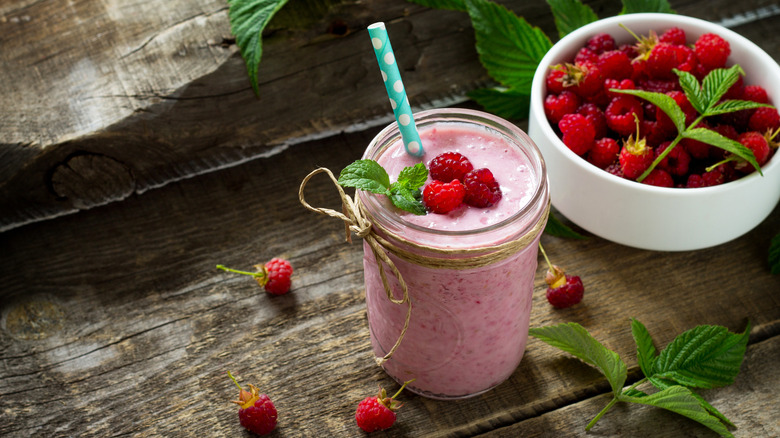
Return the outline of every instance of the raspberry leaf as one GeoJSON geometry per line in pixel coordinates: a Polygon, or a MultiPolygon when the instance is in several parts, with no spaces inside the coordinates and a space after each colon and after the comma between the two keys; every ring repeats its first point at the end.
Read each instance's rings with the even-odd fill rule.
{"type": "Polygon", "coordinates": [[[709,101],[698,80],[695,76],[689,73],[675,69],[672,70],[679,76],[679,83],[688,100],[698,113],[703,114],[709,105],[709,101]]]}
{"type": "Polygon", "coordinates": [[[769,251],[769,258],[770,272],[775,275],[780,274],[780,234],[776,234],[771,241],[769,251]]]}
{"type": "Polygon", "coordinates": [[[678,335],[659,355],[654,364],[653,378],[670,380],[685,386],[700,388],[711,388],[725,386],[733,383],[743,361],[749,335],[750,324],[742,334],[734,334],[729,332],[727,328],[720,326],[702,325],[678,335]]]}
{"type": "Polygon", "coordinates": [[[548,215],[548,219],[544,231],[547,234],[552,236],[564,238],[587,239],[587,237],[573,230],[558,219],[551,211],[548,215]]]}
{"type": "Polygon", "coordinates": [[[620,14],[627,14],[645,12],[676,13],[675,12],[666,0],[622,0],[623,6],[620,14]]]}
{"type": "Polygon", "coordinates": [[[698,111],[702,114],[704,114],[719,101],[728,90],[738,81],[740,74],[744,75],[744,71],[737,63],[728,69],[715,69],[708,73],[702,82],[702,88],[706,101],[706,107],[705,111],[698,111]]]}
{"type": "Polygon", "coordinates": [[[406,0],[423,6],[438,9],[444,9],[457,11],[466,12],[466,7],[463,0],[406,0]]]}
{"type": "Polygon", "coordinates": [[[528,113],[530,98],[529,94],[511,89],[493,88],[485,88],[469,91],[467,96],[483,107],[489,112],[507,119],[523,119],[528,117],[528,113]]]}
{"type": "Polygon", "coordinates": [[[654,367],[654,363],[656,359],[656,350],[651,337],[645,326],[637,320],[632,318],[632,323],[631,328],[634,339],[637,346],[637,358],[640,367],[645,376],[649,376],[653,374],[654,367]]]}
{"type": "Polygon", "coordinates": [[[475,31],[477,53],[481,62],[490,76],[502,84],[517,91],[530,93],[530,88],[536,68],[543,57],[552,46],[552,43],[542,30],[529,24],[526,20],[503,6],[487,0],[464,0],[475,31]]]}
{"type": "Polygon", "coordinates": [[[546,0],[550,6],[558,33],[561,38],[573,31],[587,24],[598,20],[598,17],[590,6],[585,5],[579,0],[546,0]]]}
{"type": "Polygon", "coordinates": [[[373,160],[364,159],[353,162],[342,170],[338,179],[338,183],[345,187],[351,187],[379,194],[389,194],[390,181],[389,176],[383,167],[373,160]]]}
{"type": "Polygon", "coordinates": [[[618,354],[607,348],[589,334],[585,328],[573,322],[550,326],[530,329],[529,334],[552,346],[568,352],[588,364],[596,367],[605,375],[611,386],[613,393],[616,397],[620,395],[627,376],[627,367],[618,354]]]}
{"type": "Polygon", "coordinates": [[[666,94],[639,90],[626,90],[613,88],[609,91],[620,93],[633,95],[649,101],[661,109],[672,121],[679,132],[683,132],[685,129],[685,114],[674,99],[666,94]]]}
{"type": "MultiPolygon", "coordinates": [[[[733,423],[724,415],[702,397],[698,394],[692,391],[691,393],[699,402],[701,406],[711,414],[729,426],[735,427],[733,423]]],[[[668,388],[676,385],[672,382],[667,380],[655,378],[649,378],[648,380],[657,388],[660,390],[664,390],[668,388]]],[[[629,393],[629,391],[625,391],[623,395],[634,395],[629,393]]]]}
{"type": "Polygon", "coordinates": [[[723,149],[747,161],[763,176],[761,169],[752,151],[737,141],[730,139],[712,130],[704,128],[690,128],[682,132],[682,137],[700,141],[723,149]]]}
{"type": "Polygon", "coordinates": [[[658,407],[671,411],[689,418],[700,423],[724,437],[731,437],[733,436],[722,422],[716,417],[708,413],[702,406],[699,400],[690,389],[680,386],[674,385],[656,393],[641,397],[621,395],[621,400],[624,401],[647,405],[658,407]]]}
{"type": "Polygon", "coordinates": [[[734,112],[746,109],[753,109],[761,107],[771,107],[771,105],[749,101],[739,100],[727,100],[718,104],[707,110],[706,115],[710,116],[734,112]]]}

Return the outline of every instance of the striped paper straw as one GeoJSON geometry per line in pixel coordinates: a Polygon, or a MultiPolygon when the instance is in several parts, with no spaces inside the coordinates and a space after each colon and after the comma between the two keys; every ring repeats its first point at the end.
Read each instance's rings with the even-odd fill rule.
{"type": "Polygon", "coordinates": [[[401,77],[400,73],[384,22],[377,22],[367,27],[389,98],[404,144],[407,153],[413,156],[420,157],[424,152],[411,109],[401,77]]]}

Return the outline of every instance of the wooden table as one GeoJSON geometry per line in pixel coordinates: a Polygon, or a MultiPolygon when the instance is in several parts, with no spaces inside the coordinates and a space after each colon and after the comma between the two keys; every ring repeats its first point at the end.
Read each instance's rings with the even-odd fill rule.
{"type": "MultiPolygon", "coordinates": [[[[345,243],[341,223],[306,211],[297,200],[297,187],[308,172],[321,165],[337,171],[357,158],[380,127],[373,126],[294,145],[269,156],[169,184],[99,207],[10,229],[0,236],[0,437],[47,436],[249,436],[238,424],[235,404],[237,389],[225,374],[229,370],[244,383],[252,383],[271,396],[281,414],[275,436],[363,436],[353,420],[356,403],[382,386],[393,392],[398,385],[374,364],[369,341],[363,292],[362,245],[345,243]],[[215,270],[216,263],[244,269],[278,256],[290,259],[295,269],[291,294],[270,297],[252,279],[215,270]]],[[[707,250],[668,253],[638,250],[593,237],[583,241],[543,236],[543,244],[556,263],[583,277],[587,293],[581,305],[557,311],[546,303],[543,264],[537,270],[531,326],[573,321],[581,324],[608,347],[618,352],[629,367],[628,385],[640,378],[629,318],[644,322],[660,349],[681,332],[700,324],[718,324],[737,332],[752,324],[747,356],[734,386],[705,391],[703,396],[736,424],[735,437],[780,437],[780,277],[769,274],[767,255],[769,238],[780,230],[780,206],[760,226],[736,240],[707,250]]],[[[609,384],[596,370],[532,338],[522,362],[510,379],[484,395],[456,402],[433,401],[407,392],[400,397],[405,403],[393,428],[376,436],[616,436],[707,437],[715,435],[699,424],[658,409],[617,405],[587,435],[583,428],[609,400],[609,384]]],[[[734,30],[777,49],[780,16],[770,14],[734,30]]],[[[306,198],[314,205],[339,208],[334,188],[324,183],[310,185],[306,198]]],[[[698,1],[677,7],[690,15],[708,16],[698,1]]]]}

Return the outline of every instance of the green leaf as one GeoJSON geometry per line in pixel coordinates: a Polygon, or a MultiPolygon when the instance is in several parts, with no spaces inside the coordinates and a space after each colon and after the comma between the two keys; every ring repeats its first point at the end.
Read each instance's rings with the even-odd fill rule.
{"type": "Polygon", "coordinates": [[[390,187],[392,191],[393,185],[401,185],[411,190],[418,189],[424,185],[428,176],[428,171],[423,163],[418,163],[413,166],[406,167],[400,172],[396,183],[395,183],[390,187]]]}
{"type": "Polygon", "coordinates": [[[589,238],[575,231],[563,223],[550,211],[544,232],[552,236],[564,238],[586,239],[589,238]]]}
{"type": "Polygon", "coordinates": [[[579,0],[546,0],[550,6],[558,33],[561,38],[573,31],[587,24],[598,20],[598,17],[590,6],[585,5],[579,0]]]}
{"type": "Polygon", "coordinates": [[[481,62],[490,76],[508,88],[530,95],[530,88],[536,68],[543,57],[552,46],[551,42],[541,29],[532,26],[523,18],[516,15],[501,5],[485,0],[465,0],[468,12],[475,30],[476,47],[481,62]]]}
{"type": "MultiPolygon", "coordinates": [[[[712,415],[716,417],[721,421],[725,423],[729,426],[735,427],[735,425],[723,414],[698,394],[692,391],[692,395],[699,401],[700,405],[712,415]]],[[[672,382],[664,379],[651,378],[653,379],[648,379],[654,386],[660,390],[663,390],[676,385],[672,382]]],[[[634,395],[627,392],[626,390],[623,395],[634,395]]]]}
{"type": "Polygon", "coordinates": [[[407,0],[407,1],[418,4],[424,6],[436,9],[443,9],[459,11],[466,12],[466,7],[463,0],[407,0]]]}
{"type": "Polygon", "coordinates": [[[735,65],[728,69],[715,69],[708,73],[702,81],[702,88],[707,100],[707,111],[716,104],[729,89],[733,85],[738,81],[740,75],[745,73],[739,65],[735,65]]]}
{"type": "Polygon", "coordinates": [[[351,187],[379,194],[389,194],[390,181],[389,176],[383,167],[373,160],[364,159],[353,162],[342,170],[338,179],[338,183],[345,187],[351,187]]]}
{"type": "Polygon", "coordinates": [[[620,14],[625,14],[647,12],[675,13],[666,0],[622,0],[623,6],[620,14]]]}
{"type": "Polygon", "coordinates": [[[728,113],[748,109],[753,109],[761,107],[771,107],[771,105],[749,101],[739,100],[726,100],[712,107],[706,112],[706,116],[710,116],[728,113]]]}
{"type": "Polygon", "coordinates": [[[731,437],[733,436],[719,419],[709,414],[701,405],[698,398],[694,395],[690,389],[680,386],[675,385],[653,394],[641,397],[621,395],[619,400],[658,407],[677,413],[700,423],[724,437],[731,437]]]}
{"type": "Polygon", "coordinates": [[[763,174],[753,152],[740,143],[709,129],[703,128],[692,128],[681,133],[683,137],[703,142],[723,149],[739,157],[748,162],[762,175],[763,174]]]}
{"type": "Polygon", "coordinates": [[[651,337],[645,326],[637,320],[633,318],[631,328],[634,339],[637,346],[637,359],[641,369],[645,376],[649,376],[653,374],[654,368],[654,364],[656,357],[656,350],[651,337]]]}
{"type": "Polygon", "coordinates": [[[530,100],[530,96],[526,93],[519,92],[509,89],[487,88],[489,89],[479,89],[473,90],[467,93],[468,97],[483,107],[489,112],[506,119],[524,119],[528,117],[530,100]]]}
{"type": "Polygon", "coordinates": [[[685,131],[685,115],[675,100],[671,97],[663,93],[651,92],[640,90],[632,90],[610,89],[610,91],[620,93],[633,95],[649,101],[661,109],[673,122],[679,133],[685,131]]]}
{"type": "Polygon", "coordinates": [[[667,379],[689,387],[706,388],[725,386],[731,384],[739,372],[747,346],[750,324],[741,335],[730,333],[725,327],[719,326],[704,325],[698,326],[679,335],[660,353],[654,365],[653,377],[667,379]]]}
{"type": "Polygon", "coordinates": [[[690,73],[674,69],[672,70],[679,76],[679,83],[690,103],[699,114],[703,114],[710,105],[704,92],[701,87],[701,85],[696,77],[690,73]]]}
{"type": "Polygon", "coordinates": [[[391,188],[389,197],[390,197],[392,203],[397,207],[405,211],[418,215],[425,215],[427,212],[421,200],[421,192],[417,189],[409,189],[408,187],[400,186],[395,186],[391,188]]]}
{"type": "Polygon", "coordinates": [[[228,14],[231,30],[245,62],[251,85],[256,95],[259,95],[258,76],[258,70],[262,55],[262,32],[273,16],[286,4],[288,0],[228,0],[229,9],[228,14]]]}
{"type": "Polygon", "coordinates": [[[605,375],[611,386],[614,394],[618,396],[621,392],[627,376],[627,367],[618,354],[608,349],[594,338],[579,324],[572,322],[552,326],[530,329],[529,334],[555,347],[563,350],[591,365],[596,367],[605,375]]]}
{"type": "Polygon", "coordinates": [[[775,275],[780,274],[780,234],[776,234],[772,239],[770,244],[769,253],[769,258],[770,272],[775,275]]]}

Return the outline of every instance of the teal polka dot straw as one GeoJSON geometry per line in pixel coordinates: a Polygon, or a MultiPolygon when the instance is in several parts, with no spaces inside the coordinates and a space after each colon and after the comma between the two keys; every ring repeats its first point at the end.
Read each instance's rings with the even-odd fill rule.
{"type": "Polygon", "coordinates": [[[389,98],[404,144],[407,153],[418,157],[422,156],[424,152],[404,86],[401,80],[400,73],[384,22],[379,22],[369,25],[368,30],[389,98]]]}

